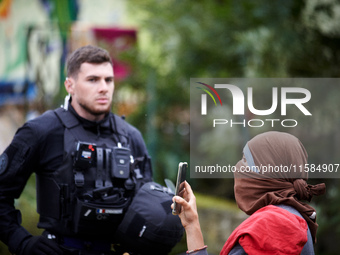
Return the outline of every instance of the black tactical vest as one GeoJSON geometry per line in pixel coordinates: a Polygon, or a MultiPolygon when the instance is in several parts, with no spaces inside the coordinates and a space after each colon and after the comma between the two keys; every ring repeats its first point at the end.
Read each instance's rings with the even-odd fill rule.
{"type": "Polygon", "coordinates": [[[85,130],[77,118],[68,111],[60,108],[54,111],[50,111],[46,114],[55,114],[63,124],[65,128],[64,135],[64,149],[63,162],[60,168],[52,173],[37,173],[36,177],[37,195],[37,210],[40,215],[40,220],[38,226],[59,235],[68,236],[78,235],[113,236],[127,209],[135,192],[146,180],[144,173],[145,166],[150,163],[149,158],[134,158],[135,153],[130,146],[127,122],[110,113],[110,124],[112,131],[112,136],[104,138],[85,130]]]}

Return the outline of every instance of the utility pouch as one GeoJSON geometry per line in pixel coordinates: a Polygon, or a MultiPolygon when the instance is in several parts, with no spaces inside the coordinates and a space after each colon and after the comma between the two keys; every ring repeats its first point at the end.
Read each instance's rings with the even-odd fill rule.
{"type": "Polygon", "coordinates": [[[75,233],[88,234],[93,234],[97,233],[104,234],[114,234],[124,215],[130,203],[131,198],[126,198],[122,199],[121,203],[113,205],[112,203],[108,204],[99,204],[81,200],[77,198],[75,203],[73,221],[73,230],[75,233]]]}
{"type": "Polygon", "coordinates": [[[37,211],[41,216],[46,217],[50,217],[59,220],[61,217],[61,209],[65,205],[63,204],[64,198],[61,194],[63,190],[61,190],[60,186],[51,178],[38,174],[36,175],[37,205],[37,211]]]}

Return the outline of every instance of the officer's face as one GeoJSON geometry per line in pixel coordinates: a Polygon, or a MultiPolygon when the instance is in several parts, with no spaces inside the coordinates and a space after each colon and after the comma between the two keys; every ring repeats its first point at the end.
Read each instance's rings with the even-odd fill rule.
{"type": "Polygon", "coordinates": [[[78,114],[82,117],[92,121],[98,121],[104,118],[105,114],[109,112],[111,107],[112,98],[114,90],[113,71],[112,65],[108,62],[99,64],[83,63],[81,66],[77,77],[69,77],[65,84],[67,91],[71,94],[72,98],[71,104],[78,114]]]}

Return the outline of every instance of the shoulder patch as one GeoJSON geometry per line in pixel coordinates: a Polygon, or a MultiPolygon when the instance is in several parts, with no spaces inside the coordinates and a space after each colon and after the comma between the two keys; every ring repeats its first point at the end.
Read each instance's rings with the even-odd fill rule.
{"type": "Polygon", "coordinates": [[[0,175],[4,173],[6,171],[8,164],[8,157],[6,153],[2,153],[4,154],[0,155],[0,175]]]}

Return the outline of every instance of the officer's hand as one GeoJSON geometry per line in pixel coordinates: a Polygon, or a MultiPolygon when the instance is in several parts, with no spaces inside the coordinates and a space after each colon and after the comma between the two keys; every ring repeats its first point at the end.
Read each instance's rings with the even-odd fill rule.
{"type": "Polygon", "coordinates": [[[47,238],[43,236],[32,236],[21,254],[24,255],[61,255],[64,253],[56,242],[47,238]]]}

